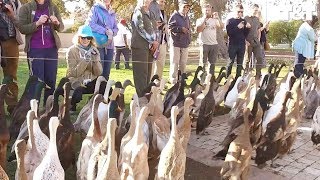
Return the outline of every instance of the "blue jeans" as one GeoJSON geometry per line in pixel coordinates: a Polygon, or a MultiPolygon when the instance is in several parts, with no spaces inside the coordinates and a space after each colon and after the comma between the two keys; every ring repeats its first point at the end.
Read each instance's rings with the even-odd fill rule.
{"type": "Polygon", "coordinates": [[[227,76],[229,76],[231,74],[232,70],[232,66],[235,60],[236,57],[237,59],[236,58],[237,65],[236,76],[241,76],[241,72],[243,68],[243,65],[242,67],[245,51],[245,45],[243,44],[229,44],[229,46],[228,51],[230,60],[229,61],[226,68],[227,70],[227,76]]]}
{"type": "Polygon", "coordinates": [[[298,78],[304,73],[303,69],[305,60],[306,60],[306,57],[302,56],[304,55],[297,53],[299,52],[295,52],[294,70],[294,72],[293,72],[296,78],[298,78]]]}
{"type": "Polygon", "coordinates": [[[102,62],[103,69],[102,76],[106,78],[107,81],[109,78],[111,66],[113,60],[114,50],[112,49],[107,49],[107,52],[105,48],[98,48],[100,54],[100,58],[102,62]]]}
{"type": "MultiPolygon", "coordinates": [[[[58,60],[58,52],[57,48],[43,48],[39,49],[35,48],[31,48],[29,52],[27,54],[28,59],[29,71],[32,71],[32,74],[36,76],[41,80],[45,82],[51,89],[45,89],[44,98],[44,105],[49,95],[52,95],[55,89],[56,81],[57,70],[58,60]]],[[[30,89],[31,91],[35,91],[36,84],[32,84],[30,89]]],[[[41,101],[38,98],[39,102],[41,101]]]]}

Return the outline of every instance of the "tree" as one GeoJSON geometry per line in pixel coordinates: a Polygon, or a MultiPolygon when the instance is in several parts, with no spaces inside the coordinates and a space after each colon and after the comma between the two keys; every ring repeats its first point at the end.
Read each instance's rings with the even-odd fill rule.
{"type": "Polygon", "coordinates": [[[303,21],[299,20],[292,20],[292,21],[285,22],[287,21],[276,21],[271,23],[270,26],[269,30],[268,37],[269,42],[273,45],[276,45],[282,43],[287,43],[291,45],[293,41],[297,34],[299,28],[303,21]]]}

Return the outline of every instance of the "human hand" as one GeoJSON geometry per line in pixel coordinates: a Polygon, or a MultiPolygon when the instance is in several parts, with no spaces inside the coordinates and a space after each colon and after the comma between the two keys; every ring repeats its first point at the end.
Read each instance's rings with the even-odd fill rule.
{"type": "Polygon", "coordinates": [[[189,30],[187,28],[183,27],[182,26],[182,31],[184,34],[188,34],[189,32],[189,30]]]}
{"type": "Polygon", "coordinates": [[[56,19],[58,18],[52,15],[51,17],[50,15],[50,18],[51,22],[55,25],[60,25],[60,23],[58,19],[56,19]]]}
{"type": "Polygon", "coordinates": [[[113,31],[111,29],[107,29],[106,32],[107,37],[108,35],[108,39],[110,36],[110,39],[113,35],[113,31]]]}
{"type": "Polygon", "coordinates": [[[152,42],[150,50],[153,52],[158,48],[159,44],[159,42],[157,41],[153,41],[153,44],[152,42]]]}
{"type": "Polygon", "coordinates": [[[14,12],[13,7],[9,4],[5,4],[4,6],[7,10],[6,14],[10,17],[12,17],[10,18],[14,17],[14,12]]]}
{"type": "Polygon", "coordinates": [[[246,46],[250,46],[250,44],[247,40],[246,42],[246,46]]]}
{"type": "Polygon", "coordinates": [[[36,23],[37,26],[41,25],[47,22],[48,18],[48,16],[46,15],[41,15],[37,22],[36,23]]]}
{"type": "Polygon", "coordinates": [[[213,12],[213,14],[212,14],[214,19],[218,19],[219,17],[219,16],[218,12],[213,12]]]}
{"type": "Polygon", "coordinates": [[[251,28],[251,24],[247,22],[246,27],[247,28],[251,28]]]}
{"type": "Polygon", "coordinates": [[[241,22],[236,26],[240,29],[242,29],[244,26],[244,21],[243,21],[241,22]]]}

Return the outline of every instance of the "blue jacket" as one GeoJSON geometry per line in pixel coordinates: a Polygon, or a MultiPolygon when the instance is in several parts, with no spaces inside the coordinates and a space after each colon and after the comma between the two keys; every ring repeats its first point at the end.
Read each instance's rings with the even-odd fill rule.
{"type": "Polygon", "coordinates": [[[315,35],[314,29],[306,22],[304,22],[300,27],[296,37],[294,41],[293,42],[293,50],[297,52],[307,58],[314,58],[314,45],[316,36],[315,35]]]}
{"type": "MultiPolygon", "coordinates": [[[[116,36],[118,29],[117,25],[116,16],[115,12],[112,10],[107,10],[104,6],[99,3],[95,3],[92,7],[89,14],[87,21],[87,22],[92,29],[93,32],[96,32],[100,34],[105,34],[107,29],[111,29],[113,32],[113,36],[116,36]]],[[[113,49],[114,47],[114,45],[112,41],[107,47],[107,49],[113,49]]]]}
{"type": "Polygon", "coordinates": [[[191,34],[186,34],[182,32],[182,27],[184,27],[190,30],[190,21],[188,16],[184,17],[179,13],[180,12],[175,11],[170,18],[168,24],[171,36],[173,42],[173,46],[176,47],[183,48],[187,48],[189,45],[191,41],[191,34]]]}

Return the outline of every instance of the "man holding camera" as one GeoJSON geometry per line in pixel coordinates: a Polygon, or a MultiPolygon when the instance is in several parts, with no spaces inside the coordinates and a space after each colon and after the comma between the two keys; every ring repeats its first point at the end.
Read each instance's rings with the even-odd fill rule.
{"type": "Polygon", "coordinates": [[[244,9],[242,5],[238,4],[235,9],[236,16],[227,20],[226,25],[227,33],[229,37],[229,45],[228,50],[230,59],[227,65],[227,76],[231,75],[232,70],[232,66],[234,62],[236,57],[237,57],[237,64],[236,77],[237,77],[241,76],[241,72],[243,68],[242,64],[243,64],[244,55],[246,46],[246,36],[248,35],[248,31],[251,27],[250,23],[247,23],[245,19],[243,19],[243,13],[244,9]]]}
{"type": "Polygon", "coordinates": [[[196,21],[196,25],[197,31],[199,34],[199,38],[198,38],[200,45],[200,60],[199,65],[205,67],[206,64],[209,60],[210,66],[210,67],[208,71],[207,72],[213,75],[214,75],[215,65],[215,63],[218,57],[218,45],[216,33],[217,33],[217,28],[220,28],[222,23],[219,19],[218,14],[217,12],[212,12],[212,6],[209,4],[205,4],[202,10],[204,16],[196,21]]]}
{"type": "Polygon", "coordinates": [[[23,42],[21,34],[17,28],[18,18],[17,14],[19,9],[21,5],[19,0],[0,0],[0,35],[1,57],[1,64],[3,71],[4,78],[1,83],[8,85],[8,95],[5,99],[7,105],[8,105],[7,109],[10,114],[16,105],[18,100],[18,92],[17,77],[17,73],[19,54],[19,45],[24,43],[23,42]]]}

